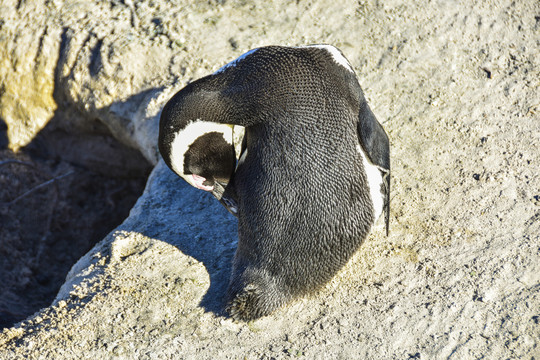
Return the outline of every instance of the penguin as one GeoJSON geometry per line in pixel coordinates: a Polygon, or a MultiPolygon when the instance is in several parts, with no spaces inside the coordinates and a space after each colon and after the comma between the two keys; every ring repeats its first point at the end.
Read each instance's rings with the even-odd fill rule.
{"type": "Polygon", "coordinates": [[[378,218],[384,213],[387,234],[389,227],[390,197],[390,140],[368,105],[353,69],[340,50],[330,45],[311,45],[302,47],[268,46],[253,49],[213,73],[189,84],[174,95],[165,106],[160,117],[159,149],[168,166],[192,185],[212,193],[238,217],[238,244],[227,291],[225,309],[234,320],[248,321],[267,316],[295,299],[318,291],[343,267],[364,241],[378,218]],[[237,127],[245,131],[242,140],[234,141],[231,136],[237,127]]]}

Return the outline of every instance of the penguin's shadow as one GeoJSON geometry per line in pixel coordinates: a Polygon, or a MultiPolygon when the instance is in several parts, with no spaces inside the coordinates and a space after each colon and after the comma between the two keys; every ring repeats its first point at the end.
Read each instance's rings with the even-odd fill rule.
{"type": "Polygon", "coordinates": [[[224,317],[224,300],[229,280],[232,265],[232,261],[237,245],[237,220],[209,193],[194,188],[181,179],[168,168],[161,159],[150,177],[147,186],[147,196],[145,200],[145,206],[152,210],[143,212],[150,217],[143,232],[147,236],[166,242],[176,247],[184,254],[194,258],[205,266],[210,278],[210,285],[200,304],[205,310],[224,317]]]}
{"type": "MultiPolygon", "coordinates": [[[[212,195],[203,191],[193,188],[175,174],[160,160],[148,179],[145,192],[134,207],[141,206],[142,215],[129,218],[117,229],[139,232],[149,237],[163,241],[176,247],[183,253],[194,258],[205,266],[210,278],[210,285],[200,304],[206,311],[223,314],[224,299],[231,270],[231,264],[237,244],[237,221],[212,195]]],[[[163,87],[146,89],[122,101],[116,101],[109,106],[99,109],[99,113],[106,114],[120,121],[117,125],[130,127],[121,121],[122,117],[135,117],[163,92],[163,87]]],[[[64,73],[70,52],[72,39],[67,27],[61,35],[58,65],[55,71],[55,83],[54,98],[58,104],[69,103],[63,90],[68,87],[66,83],[72,78],[71,73],[68,77],[64,73]]],[[[97,76],[103,67],[102,49],[103,43],[87,41],[83,46],[88,48],[90,55],[88,69],[90,75],[97,76]]],[[[148,132],[158,128],[151,125],[158,117],[144,122],[134,123],[142,126],[149,123],[144,127],[148,132]]],[[[57,111],[54,116],[59,120],[64,116],[71,116],[73,112],[64,113],[57,111]]],[[[145,163],[140,156],[132,161],[145,163]]],[[[157,136],[157,132],[146,134],[150,137],[157,136]]],[[[97,121],[95,126],[101,125],[97,121]]]]}

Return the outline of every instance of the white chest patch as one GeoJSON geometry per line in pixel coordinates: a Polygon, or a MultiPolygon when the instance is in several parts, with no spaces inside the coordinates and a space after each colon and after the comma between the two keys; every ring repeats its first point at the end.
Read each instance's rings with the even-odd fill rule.
{"type": "Polygon", "coordinates": [[[361,155],[369,186],[371,198],[373,203],[375,218],[376,221],[382,213],[384,202],[384,196],[381,189],[382,189],[383,178],[380,170],[368,160],[367,156],[364,152],[360,145],[357,145],[356,148],[359,154],[361,155]]]}
{"type": "Polygon", "coordinates": [[[226,142],[232,145],[233,143],[233,130],[231,125],[217,123],[204,121],[198,119],[188,124],[183,130],[177,132],[171,144],[170,150],[171,166],[176,173],[195,187],[192,177],[184,175],[184,157],[190,146],[201,136],[207,133],[216,132],[221,133],[226,142]]]}
{"type": "Polygon", "coordinates": [[[235,153],[236,159],[239,159],[241,155],[242,146],[243,140],[245,133],[245,128],[241,126],[237,125],[233,125],[233,141],[235,149],[235,153]]]}
{"type": "Polygon", "coordinates": [[[330,53],[334,61],[335,62],[343,67],[347,70],[353,73],[354,73],[354,71],[352,67],[348,61],[337,48],[331,45],[326,45],[320,44],[322,45],[310,45],[305,47],[314,47],[319,48],[325,50],[330,53]]]}
{"type": "Polygon", "coordinates": [[[247,147],[241,155],[237,163],[237,168],[244,162],[247,156],[248,151],[247,149],[247,147]]]}

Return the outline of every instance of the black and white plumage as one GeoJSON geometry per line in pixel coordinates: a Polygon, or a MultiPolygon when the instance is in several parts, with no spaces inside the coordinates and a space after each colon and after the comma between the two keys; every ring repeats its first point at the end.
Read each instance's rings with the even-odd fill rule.
{"type": "MultiPolygon", "coordinates": [[[[199,189],[211,192],[230,212],[236,215],[236,205],[233,198],[222,197],[236,166],[240,154],[244,130],[243,127],[204,121],[196,119],[192,121],[179,122],[175,121],[167,124],[168,128],[164,129],[165,120],[160,122],[160,136],[159,145],[160,151],[168,166],[191,185],[199,189]],[[235,145],[235,141],[240,144],[235,145]]],[[[164,113],[165,108],[161,119],[165,119],[164,113]]]]}
{"type": "Polygon", "coordinates": [[[387,232],[389,219],[390,163],[389,139],[369,108],[352,67],[337,48],[326,44],[301,47],[270,46],[254,49],[210,75],[189,84],[170,99],[163,110],[160,123],[159,150],[170,168],[196,187],[212,192],[227,207],[238,216],[239,238],[227,295],[227,309],[232,318],[248,320],[267,315],[297,297],[316,291],[329,281],[351,257],[365,239],[376,220],[384,210],[387,232]],[[233,142],[233,131],[245,127],[242,150],[239,140],[233,142]]]}

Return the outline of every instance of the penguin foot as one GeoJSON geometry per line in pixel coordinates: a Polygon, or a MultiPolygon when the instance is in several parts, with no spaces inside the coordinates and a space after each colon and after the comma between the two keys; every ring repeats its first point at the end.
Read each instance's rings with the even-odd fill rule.
{"type": "Polygon", "coordinates": [[[265,316],[269,315],[279,308],[286,302],[282,294],[269,294],[264,290],[255,284],[248,284],[233,297],[228,303],[225,309],[230,316],[232,318],[237,321],[250,321],[265,316]]]}

